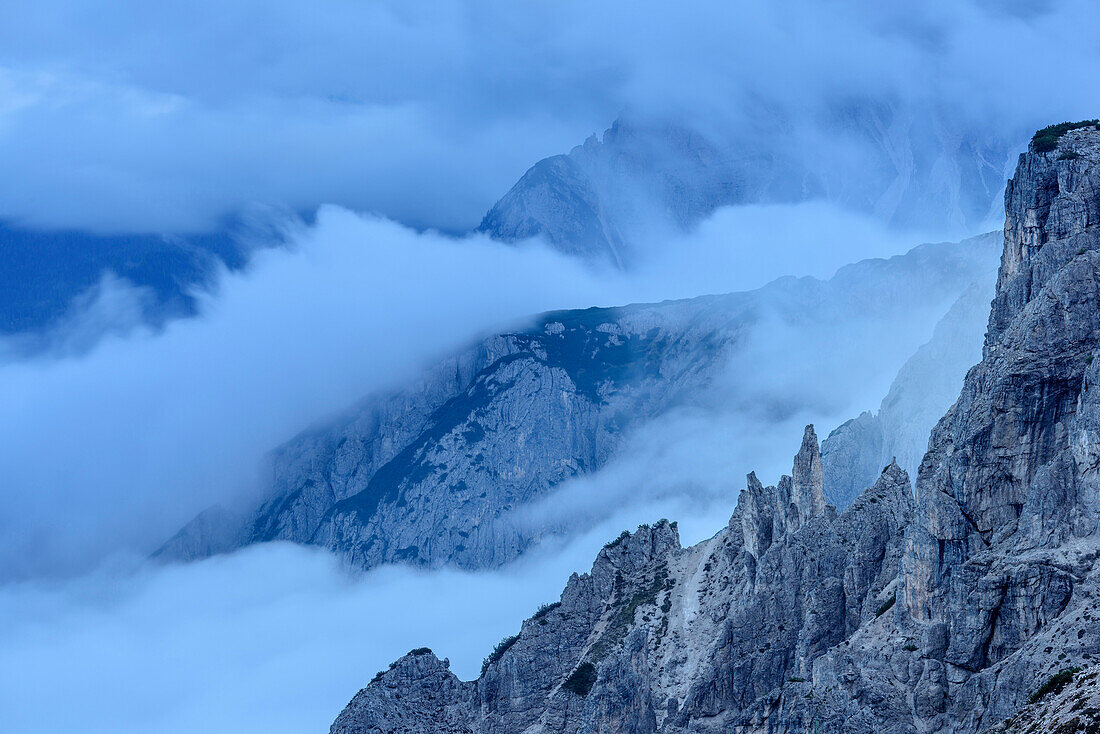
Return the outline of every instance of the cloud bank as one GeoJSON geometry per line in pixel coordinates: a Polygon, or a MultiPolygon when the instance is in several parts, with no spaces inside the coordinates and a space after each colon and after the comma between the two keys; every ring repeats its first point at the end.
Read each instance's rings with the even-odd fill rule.
{"type": "MultiPolygon", "coordinates": [[[[330,207],[321,210],[315,225],[292,228],[288,247],[261,251],[249,271],[222,274],[217,292],[200,294],[200,315],[151,332],[133,317],[140,290],[130,293],[118,281],[106,281],[53,337],[57,349],[32,359],[11,359],[17,345],[0,343],[0,406],[0,475],[0,579],[85,571],[114,553],[149,553],[195,514],[213,504],[247,503],[258,492],[265,453],[369,393],[403,385],[434,359],[450,353],[487,332],[520,325],[538,311],[658,300],[754,287],[794,266],[796,274],[825,274],[849,260],[908,248],[849,215],[813,203],[791,207],[742,208],[718,215],[697,232],[685,235],[679,258],[655,259],[631,274],[599,272],[533,243],[516,248],[472,236],[459,240],[330,207]],[[766,222],[777,214],[787,222],[769,239],[766,222]]],[[[939,313],[914,314],[914,324],[880,323],[859,338],[878,346],[872,361],[851,342],[843,353],[834,349],[827,333],[820,334],[818,366],[789,364],[786,353],[808,335],[776,329],[777,340],[747,345],[735,371],[737,387],[715,402],[774,404],[781,395],[816,421],[828,416],[842,421],[849,406],[821,401],[852,375],[878,375],[883,384],[858,407],[876,404],[897,367],[924,338],[939,313]],[[856,359],[862,370],[846,369],[856,359]]],[[[727,417],[741,432],[755,417],[742,411],[727,417]]]]}
{"type": "MultiPolygon", "coordinates": [[[[203,506],[247,494],[264,453],[317,420],[344,408],[360,396],[416,375],[427,360],[463,345],[481,333],[543,310],[617,300],[596,275],[540,247],[511,248],[476,237],[459,241],[433,234],[419,234],[390,222],[326,207],[314,227],[302,229],[291,248],[262,251],[249,273],[224,273],[217,294],[201,294],[200,317],[176,321],[157,334],[138,327],[102,339],[92,351],[0,363],[0,472],[5,476],[0,509],[0,567],[6,576],[91,564],[114,548],[150,549],[203,506]]],[[[103,297],[95,299],[63,344],[77,338],[90,320],[103,327],[103,297]]],[[[130,299],[115,297],[122,325],[128,323],[130,299]]]]}
{"type": "Polygon", "coordinates": [[[1072,31],[1100,25],[1100,8],[1087,0],[1010,3],[975,0],[870,7],[854,0],[753,0],[731,8],[717,0],[584,3],[574,0],[517,4],[492,0],[445,0],[423,8],[395,2],[208,0],[151,4],[121,0],[91,9],[75,0],[6,4],[0,15],[0,217],[36,226],[155,231],[204,229],[252,201],[308,212],[324,201],[378,213],[413,226],[465,231],[535,159],[566,150],[620,115],[677,120],[722,137],[794,138],[827,161],[848,158],[858,108],[932,116],[927,126],[952,139],[1025,141],[1030,131],[1053,120],[1096,116],[1100,63],[1095,50],[1072,31]]]}
{"type": "Polygon", "coordinates": [[[669,503],[626,511],[566,544],[548,547],[497,573],[469,573],[447,570],[423,573],[406,568],[383,567],[356,579],[346,576],[326,552],[285,544],[270,544],[183,566],[147,567],[134,573],[103,570],[80,579],[61,582],[29,581],[0,587],[0,707],[6,732],[79,731],[88,734],[125,734],[256,731],[274,734],[325,731],[340,710],[373,675],[410,649],[429,645],[463,680],[477,677],[483,657],[543,603],[557,600],[570,573],[587,571],[600,547],[621,528],[653,520],[670,508],[680,514],[684,542],[696,542],[709,521],[692,522],[701,508],[669,503]]]}

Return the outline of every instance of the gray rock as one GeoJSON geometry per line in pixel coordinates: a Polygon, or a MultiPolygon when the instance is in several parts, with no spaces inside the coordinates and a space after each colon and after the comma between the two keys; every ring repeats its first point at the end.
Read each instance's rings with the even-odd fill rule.
{"type": "Polygon", "coordinates": [[[243,528],[245,519],[238,514],[219,505],[214,505],[198,515],[164,544],[153,554],[153,558],[160,560],[187,561],[195,560],[230,551],[240,547],[243,540],[243,528]]]}
{"type": "MultiPolygon", "coordinates": [[[[386,722],[414,716],[403,707],[433,695],[457,710],[466,731],[856,733],[976,733],[982,731],[1084,730],[1095,718],[1095,665],[1100,653],[1100,448],[1100,318],[1100,131],[1090,126],[1064,134],[1053,152],[1029,150],[1008,189],[1005,250],[981,362],[968,372],[958,399],[934,429],[918,475],[915,504],[906,473],[894,463],[841,514],[819,504],[821,460],[809,430],[790,476],[766,488],[751,474],[728,526],[708,541],[681,550],[673,526],[663,522],[608,544],[588,574],[571,578],[558,608],[525,622],[516,641],[491,659],[480,679],[469,683],[481,704],[470,704],[469,688],[411,681],[401,702],[373,682],[356,697],[358,709],[386,705],[386,722]],[[1044,684],[1073,668],[1084,668],[1061,693],[1044,684]]],[[[358,720],[351,706],[339,719],[348,727],[358,720]]]]}
{"type": "Polygon", "coordinates": [[[525,621],[517,637],[498,648],[477,680],[462,684],[432,657],[426,664],[406,656],[357,695],[333,725],[332,734],[365,731],[411,731],[441,711],[457,712],[442,731],[514,732],[519,731],[726,731],[742,712],[787,690],[803,690],[816,658],[871,619],[896,576],[913,501],[907,476],[892,464],[861,500],[839,516],[821,501],[820,455],[810,427],[792,470],[805,490],[785,495],[794,485],[790,476],[765,489],[752,477],[728,527],[706,542],[681,549],[675,524],[663,521],[619,538],[601,550],[590,573],[570,578],[559,604],[525,621]],[[799,520],[801,525],[787,527],[752,554],[744,541],[759,521],[746,510],[749,496],[757,496],[766,514],[799,520]]]}

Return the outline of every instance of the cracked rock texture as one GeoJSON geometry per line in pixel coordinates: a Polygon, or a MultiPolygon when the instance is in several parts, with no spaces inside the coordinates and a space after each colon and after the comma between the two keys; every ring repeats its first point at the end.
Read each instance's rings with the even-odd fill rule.
{"type": "Polygon", "coordinates": [[[570,578],[560,605],[524,622],[517,639],[492,660],[479,680],[459,684],[434,660],[435,676],[409,677],[407,657],[358,693],[331,731],[401,732],[421,699],[448,712],[448,732],[836,732],[842,734],[1013,731],[1085,731],[1100,647],[1100,360],[1093,359],[1100,345],[1100,131],[1089,127],[1067,132],[1052,152],[1027,151],[1007,189],[1004,252],[981,361],[966,374],[958,399],[933,429],[912,495],[906,473],[893,463],[841,514],[825,503],[816,439],[809,428],[790,475],[766,488],[751,474],[727,528],[696,546],[680,549],[674,523],[645,527],[603,549],[589,574],[570,578]],[[1072,684],[1059,691],[1043,690],[1059,671],[1078,669],[1072,684]]]}
{"type": "Polygon", "coordinates": [[[760,700],[776,698],[790,685],[803,686],[815,659],[863,625],[871,623],[885,600],[892,596],[913,504],[908,478],[896,464],[889,465],[873,487],[841,515],[823,501],[819,449],[812,427],[808,427],[791,475],[782,477],[776,486],[763,487],[752,474],[728,526],[711,539],[685,549],[680,546],[676,525],[664,520],[609,543],[599,554],[590,573],[570,577],[559,603],[523,622],[517,638],[489,663],[477,681],[459,682],[433,654],[414,651],[380,674],[352,700],[333,725],[332,733],[421,731],[428,721],[442,722],[434,731],[459,732],[622,731],[727,731],[760,700]]]}

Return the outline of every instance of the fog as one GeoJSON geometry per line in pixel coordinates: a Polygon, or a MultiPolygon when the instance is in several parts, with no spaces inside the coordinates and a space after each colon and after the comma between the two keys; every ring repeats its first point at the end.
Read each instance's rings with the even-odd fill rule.
{"type": "MultiPolygon", "coordinates": [[[[608,466],[509,516],[513,522],[574,531],[552,539],[503,569],[476,573],[386,567],[351,576],[320,550],[273,543],[183,566],[156,566],[143,559],[195,514],[215,502],[242,508],[258,497],[266,452],[373,393],[405,385],[432,361],[499,329],[521,327],[540,311],[654,301],[751,289],[783,275],[827,277],[846,262],[898,254],[933,236],[934,226],[901,230],[822,200],[720,209],[688,231],[657,229],[628,273],[565,258],[537,240],[509,246],[469,233],[489,206],[538,158],[568,150],[618,117],[682,123],[725,141],[761,136],[833,166],[864,159],[849,129],[857,109],[920,122],[950,144],[995,139],[1018,149],[1039,125],[1097,115],[1100,61],[1093,44],[1065,41],[1066,29],[1100,27],[1100,7],[1085,0],[1004,3],[982,0],[868,7],[850,0],[756,0],[731,8],[715,1],[607,3],[446,0],[423,7],[394,2],[118,2],[96,7],[70,0],[0,5],[0,219],[31,227],[160,232],[201,232],[252,206],[288,213],[278,246],[258,249],[247,269],[219,272],[214,289],[196,292],[198,315],[152,328],[140,318],[149,293],[107,272],[47,333],[0,340],[0,727],[7,731],[323,731],[357,689],[402,652],[427,644],[470,679],[493,644],[562,588],[619,531],[663,516],[678,520],[685,542],[700,541],[726,524],[748,469],[770,483],[789,468],[806,422],[822,437],[840,421],[878,405],[896,371],[950,304],[931,304],[896,322],[838,323],[809,335],[786,323],[759,328],[715,385],[712,406],[678,411],[638,428],[608,466]]],[[[988,222],[1000,226],[995,195],[988,222]]]]}
{"type": "Polygon", "coordinates": [[[147,3],[123,0],[93,9],[73,0],[6,4],[0,11],[0,215],[28,225],[136,231],[182,231],[210,228],[223,216],[254,202],[308,211],[325,202],[378,213],[413,226],[465,231],[535,160],[568,150],[621,115],[680,121],[725,138],[779,137],[817,153],[825,163],[845,157],[855,108],[931,120],[922,129],[952,140],[1024,142],[1034,128],[1065,118],[1091,117],[1100,79],[1097,57],[1091,43],[1065,42],[1067,29],[1096,27],[1100,8],[1087,0],[1006,3],[987,0],[873,6],[853,1],[761,0],[738,4],[736,13],[717,1],[605,3],[444,0],[423,8],[395,2],[227,2],[147,3]]]}
{"type": "MultiPolygon", "coordinates": [[[[256,499],[264,456],[279,444],[373,392],[404,385],[432,361],[486,333],[520,324],[541,310],[657,300],[756,287],[781,274],[827,275],[849,260],[908,249],[876,225],[819,203],[785,207],[746,207],[719,213],[678,244],[687,257],[656,257],[631,274],[594,270],[533,242],[515,249],[478,237],[456,239],[332,207],[322,208],[314,226],[293,225],[289,247],[264,250],[249,271],[222,274],[217,292],[200,294],[200,317],[170,322],[163,331],[151,331],[133,317],[140,293],[111,278],[76,302],[73,313],[52,335],[56,348],[35,358],[0,362],[0,472],[6,478],[0,493],[0,579],[85,571],[113,553],[149,553],[194,515],[214,503],[238,507],[256,499]],[[784,221],[771,238],[766,231],[769,217],[784,221]]],[[[784,354],[807,335],[775,326],[776,339],[746,346],[733,370],[737,393],[715,401],[783,402],[809,415],[843,421],[846,412],[876,405],[900,363],[927,337],[944,304],[931,304],[908,323],[879,323],[842,352],[832,350],[832,333],[816,335],[823,358],[813,364],[788,361],[784,354]],[[858,405],[845,404],[854,374],[862,381],[871,373],[879,380],[858,405]],[[854,344],[883,343],[897,335],[872,363],[854,344]]],[[[752,417],[740,411],[722,418],[744,434],[752,417]]],[[[857,339],[850,323],[836,326],[848,339],[857,339]]]]}
{"type": "Polygon", "coordinates": [[[292,734],[325,730],[356,691],[393,660],[415,647],[430,646],[463,680],[477,677],[482,659],[503,636],[517,633],[521,622],[544,603],[557,600],[571,572],[588,570],[600,547],[621,529],[670,514],[680,517],[681,537],[695,543],[713,522],[697,514],[708,508],[678,500],[624,511],[566,544],[548,545],[501,571],[474,573],[445,570],[424,573],[401,567],[383,567],[358,578],[347,575],[326,552],[287,544],[269,544],[187,565],[164,567],[113,567],[70,582],[29,581],[0,587],[0,709],[5,732],[68,731],[120,734],[251,731],[292,734]]]}

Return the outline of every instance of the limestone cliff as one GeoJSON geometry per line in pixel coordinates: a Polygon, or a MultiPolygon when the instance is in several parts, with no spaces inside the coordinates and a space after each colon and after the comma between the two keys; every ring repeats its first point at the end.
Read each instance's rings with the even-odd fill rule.
{"type": "Polygon", "coordinates": [[[601,550],[590,573],[570,578],[559,602],[539,611],[490,655],[477,681],[460,682],[431,651],[415,650],[381,673],[353,699],[331,728],[334,734],[359,732],[726,731],[753,702],[781,696],[793,686],[804,687],[815,659],[863,625],[872,624],[891,597],[912,507],[909,480],[895,464],[887,467],[874,487],[842,515],[823,503],[819,449],[812,427],[808,427],[791,475],[782,477],[776,486],[763,487],[752,474],[728,526],[708,541],[685,549],[680,546],[676,525],[665,520],[624,535],[601,550]]]}
{"type": "Polygon", "coordinates": [[[559,605],[540,612],[494,652],[478,681],[458,682],[431,653],[410,654],[358,693],[331,731],[596,732],[917,733],[1039,730],[1040,722],[1094,726],[1094,711],[1073,716],[1089,705],[1100,642],[1097,608],[1100,574],[1100,349],[1100,129],[1091,124],[1041,132],[1021,161],[1007,191],[1004,253],[981,362],[967,373],[959,398],[934,429],[917,478],[914,504],[907,477],[894,463],[841,515],[823,502],[820,455],[809,428],[790,475],[766,488],[751,474],[727,528],[697,546],[680,549],[674,525],[663,522],[619,539],[600,552],[591,573],[571,578],[559,605]],[[1057,690],[1068,674],[1081,695],[1057,690]]]}

